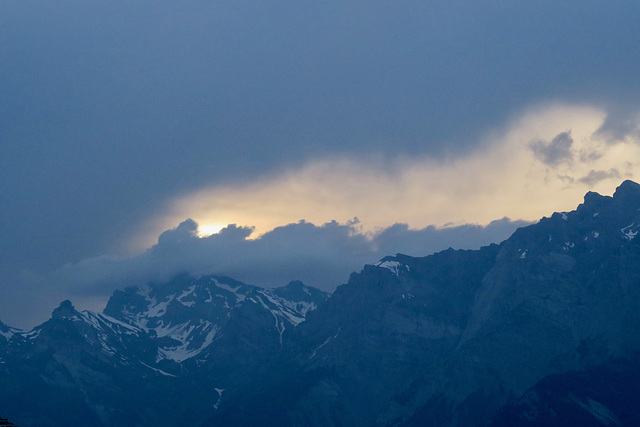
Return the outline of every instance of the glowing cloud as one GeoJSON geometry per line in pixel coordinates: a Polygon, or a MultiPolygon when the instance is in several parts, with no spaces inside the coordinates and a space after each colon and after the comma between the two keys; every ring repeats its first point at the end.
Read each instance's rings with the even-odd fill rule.
{"type": "Polygon", "coordinates": [[[206,223],[198,225],[197,234],[199,237],[204,237],[212,235],[218,233],[229,224],[223,223],[206,223]]]}
{"type": "MultiPolygon", "coordinates": [[[[482,138],[475,151],[446,159],[397,157],[331,158],[310,162],[299,168],[288,170],[247,185],[205,188],[174,201],[169,212],[159,220],[158,229],[165,229],[189,217],[201,224],[219,224],[234,223],[253,226],[258,233],[263,233],[278,226],[304,219],[316,224],[336,220],[343,223],[357,216],[365,231],[389,226],[399,221],[417,229],[432,224],[440,226],[466,223],[487,224],[491,221],[506,216],[516,219],[534,220],[558,210],[571,210],[579,203],[588,189],[609,195],[623,178],[639,179],[640,145],[632,133],[617,141],[599,131],[608,115],[602,110],[587,106],[554,104],[532,109],[504,128],[482,138]]],[[[201,226],[201,233],[211,232],[201,226]]]]}

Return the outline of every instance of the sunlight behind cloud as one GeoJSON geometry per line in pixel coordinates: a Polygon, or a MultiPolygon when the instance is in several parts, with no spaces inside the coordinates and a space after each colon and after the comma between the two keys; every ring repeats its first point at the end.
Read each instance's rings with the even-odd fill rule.
{"type": "Polygon", "coordinates": [[[228,224],[224,223],[206,223],[198,225],[197,235],[200,237],[205,237],[214,234],[218,233],[221,229],[225,228],[228,224]]]}
{"type": "MultiPolygon", "coordinates": [[[[221,224],[220,218],[231,219],[230,223],[255,227],[257,233],[263,233],[281,225],[304,220],[320,224],[334,219],[343,223],[354,217],[358,217],[365,232],[400,222],[416,229],[430,225],[445,226],[467,223],[484,224],[505,216],[515,219],[534,220],[557,211],[574,209],[588,190],[610,194],[623,179],[638,179],[638,164],[640,160],[640,143],[631,136],[615,141],[598,132],[607,117],[604,111],[589,106],[553,104],[532,109],[503,128],[483,137],[475,151],[444,159],[400,156],[388,159],[363,156],[359,158],[329,158],[310,162],[297,169],[292,169],[247,185],[210,187],[194,192],[174,201],[169,211],[158,221],[158,230],[165,229],[189,217],[201,224],[221,224]]],[[[200,233],[212,233],[215,227],[201,226],[200,233]]]]}

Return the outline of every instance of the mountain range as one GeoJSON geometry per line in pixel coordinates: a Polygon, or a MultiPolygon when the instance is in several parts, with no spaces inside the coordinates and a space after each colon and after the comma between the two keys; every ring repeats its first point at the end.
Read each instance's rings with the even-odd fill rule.
{"type": "Polygon", "coordinates": [[[94,425],[98,426],[209,425],[461,426],[640,425],[640,278],[640,184],[625,180],[611,197],[589,192],[575,211],[556,213],[514,233],[508,240],[476,250],[448,250],[424,257],[390,256],[362,269],[330,295],[296,281],[275,290],[248,285],[220,275],[194,277],[183,273],[164,283],[152,283],[115,291],[102,314],[75,310],[71,302],[63,301],[48,321],[27,332],[0,324],[0,414],[20,426],[94,425]]]}

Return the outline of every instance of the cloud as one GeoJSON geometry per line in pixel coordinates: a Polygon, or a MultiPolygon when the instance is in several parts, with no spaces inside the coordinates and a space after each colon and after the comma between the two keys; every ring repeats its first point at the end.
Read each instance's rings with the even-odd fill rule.
{"type": "Polygon", "coordinates": [[[537,140],[531,142],[530,146],[536,156],[544,163],[554,167],[564,162],[571,162],[573,159],[573,154],[571,150],[573,139],[571,138],[570,131],[560,133],[549,142],[537,140]]]}
{"type": "Polygon", "coordinates": [[[76,301],[97,296],[108,297],[115,288],[151,281],[162,281],[182,271],[196,275],[211,274],[225,274],[246,282],[264,286],[282,286],[292,280],[301,280],[306,283],[330,291],[347,281],[350,273],[361,269],[364,264],[375,262],[384,256],[400,252],[416,256],[422,256],[451,247],[462,248],[475,248],[505,239],[518,227],[528,223],[504,218],[484,226],[470,224],[441,228],[431,226],[416,230],[410,229],[407,224],[396,224],[375,232],[363,233],[357,219],[342,223],[331,221],[319,226],[303,221],[278,227],[254,239],[248,239],[253,229],[230,224],[218,233],[203,237],[198,235],[196,222],[188,218],[175,228],[165,231],[159,237],[157,243],[140,255],[132,257],[98,257],[67,265],[58,271],[53,278],[63,292],[73,295],[76,301]]]}
{"type": "Polygon", "coordinates": [[[580,182],[591,186],[596,184],[601,181],[612,178],[619,179],[621,175],[617,169],[610,169],[609,171],[599,170],[598,171],[592,170],[587,175],[583,177],[578,180],[580,182]]]}
{"type": "Polygon", "coordinates": [[[179,224],[179,226],[174,229],[168,230],[162,233],[158,238],[158,243],[157,247],[161,248],[167,245],[175,245],[188,240],[197,234],[198,226],[196,222],[191,219],[187,219],[179,224]]]}
{"type": "Polygon", "coordinates": [[[365,152],[358,156],[339,156],[310,161],[297,167],[285,169],[251,182],[208,186],[175,199],[164,213],[155,218],[152,234],[135,236],[133,242],[149,246],[159,231],[189,216],[204,227],[212,224],[218,227],[231,223],[255,226],[256,236],[282,224],[306,220],[316,224],[334,220],[344,222],[357,215],[365,232],[405,222],[412,228],[472,223],[485,224],[502,217],[535,220],[554,211],[574,209],[588,190],[610,195],[621,179],[638,179],[640,175],[640,142],[630,134],[623,140],[614,140],[600,130],[608,117],[604,110],[586,105],[562,104],[547,104],[530,109],[501,128],[478,138],[469,152],[446,156],[380,156],[365,152]]]}
{"type": "Polygon", "coordinates": [[[415,256],[421,256],[451,247],[456,248],[478,248],[492,242],[499,242],[509,237],[516,228],[530,224],[525,221],[514,221],[506,217],[493,221],[485,226],[470,224],[441,228],[432,225],[421,229],[413,230],[406,224],[395,224],[378,232],[375,236],[374,243],[381,253],[395,254],[399,252],[415,256]]]}
{"type": "Polygon", "coordinates": [[[623,141],[631,139],[637,140],[640,139],[640,116],[637,111],[633,110],[623,109],[618,108],[612,111],[608,114],[606,119],[598,131],[599,134],[611,141],[623,141]]]}

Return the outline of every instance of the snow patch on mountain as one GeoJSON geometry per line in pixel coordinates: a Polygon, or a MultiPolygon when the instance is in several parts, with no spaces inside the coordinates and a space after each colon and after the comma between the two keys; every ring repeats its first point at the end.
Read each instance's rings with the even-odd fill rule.
{"type": "Polygon", "coordinates": [[[264,306],[276,317],[283,317],[295,326],[305,320],[305,316],[304,316],[309,309],[315,308],[315,304],[309,303],[288,301],[280,297],[276,296],[269,290],[260,290],[259,293],[265,297],[270,304],[270,306],[267,305],[260,299],[264,306]],[[298,310],[298,306],[301,306],[304,312],[298,310]]]}
{"type": "Polygon", "coordinates": [[[374,265],[377,267],[383,268],[391,271],[394,275],[399,276],[401,270],[410,271],[410,267],[397,261],[389,260],[383,260],[374,265]]]}
{"type": "Polygon", "coordinates": [[[284,332],[287,328],[292,328],[304,321],[307,313],[317,307],[317,303],[327,297],[325,293],[305,286],[300,282],[293,282],[283,288],[267,289],[245,284],[223,276],[208,276],[197,278],[186,276],[179,276],[165,284],[152,284],[117,292],[104,311],[147,333],[158,342],[156,362],[167,359],[179,363],[201,354],[214,345],[229,321],[233,322],[234,314],[242,312],[245,305],[255,303],[273,317],[274,326],[277,333],[275,337],[281,345],[284,332]]]}
{"type": "Polygon", "coordinates": [[[179,363],[183,361],[196,356],[212,344],[216,335],[220,330],[219,326],[215,325],[208,321],[200,320],[199,325],[193,325],[190,321],[179,325],[163,327],[159,327],[155,329],[159,337],[168,337],[179,343],[175,345],[169,345],[159,348],[156,362],[165,359],[172,360],[179,363]],[[197,345],[196,338],[203,335],[205,333],[203,342],[197,345]]]}
{"type": "Polygon", "coordinates": [[[241,287],[240,285],[235,286],[233,287],[226,284],[220,282],[212,278],[211,280],[218,288],[226,290],[230,292],[236,296],[236,303],[238,303],[242,302],[246,299],[247,295],[240,292],[239,291],[241,287]]]}
{"type": "Polygon", "coordinates": [[[24,334],[24,331],[23,331],[19,329],[4,325],[0,323],[0,336],[2,336],[6,339],[9,340],[13,335],[20,334],[24,334]]]}
{"type": "Polygon", "coordinates": [[[629,225],[620,229],[626,239],[630,241],[634,239],[634,237],[638,234],[638,230],[640,227],[640,225],[635,225],[637,224],[633,223],[629,225]]]}
{"type": "Polygon", "coordinates": [[[177,376],[172,374],[171,374],[164,371],[160,369],[156,368],[153,367],[141,361],[140,360],[140,364],[164,376],[175,377],[177,376]]]}
{"type": "Polygon", "coordinates": [[[195,303],[195,300],[187,301],[183,301],[185,297],[192,295],[194,297],[198,296],[194,294],[196,287],[197,286],[193,285],[189,287],[189,288],[182,292],[182,294],[176,298],[176,299],[184,305],[188,307],[192,307],[195,303]]]}
{"type": "Polygon", "coordinates": [[[100,330],[107,328],[115,334],[140,335],[141,329],[104,314],[92,312],[87,310],[85,310],[80,313],[83,320],[90,323],[100,330]]]}
{"type": "Polygon", "coordinates": [[[328,338],[321,344],[313,350],[313,352],[309,358],[310,359],[314,358],[319,350],[323,348],[325,346],[332,340],[336,338],[339,334],[342,328],[340,327],[335,334],[336,335],[331,336],[328,338]]]}
{"type": "Polygon", "coordinates": [[[574,395],[570,395],[570,398],[583,409],[592,415],[605,426],[614,425],[621,425],[622,423],[610,409],[601,403],[589,397],[582,399],[579,398],[574,395]]]}
{"type": "Polygon", "coordinates": [[[222,394],[225,390],[226,389],[218,388],[214,388],[214,389],[218,394],[218,398],[216,402],[213,406],[215,410],[217,410],[219,406],[220,402],[222,398],[222,394]]]}

